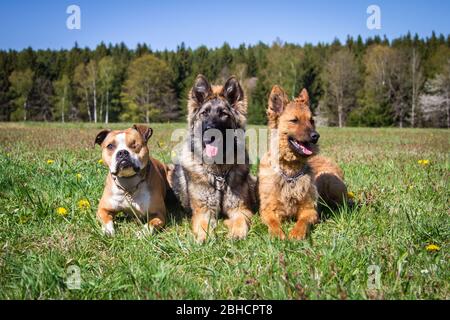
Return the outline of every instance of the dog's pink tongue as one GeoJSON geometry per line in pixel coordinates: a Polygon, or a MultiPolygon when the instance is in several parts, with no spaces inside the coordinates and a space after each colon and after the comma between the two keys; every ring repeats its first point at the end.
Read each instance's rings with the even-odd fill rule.
{"type": "Polygon", "coordinates": [[[303,145],[300,145],[300,147],[302,151],[305,155],[312,155],[312,151],[307,148],[303,145]]]}
{"type": "Polygon", "coordinates": [[[215,157],[218,153],[218,148],[212,145],[208,144],[206,144],[206,146],[205,151],[207,156],[211,158],[215,157]]]}

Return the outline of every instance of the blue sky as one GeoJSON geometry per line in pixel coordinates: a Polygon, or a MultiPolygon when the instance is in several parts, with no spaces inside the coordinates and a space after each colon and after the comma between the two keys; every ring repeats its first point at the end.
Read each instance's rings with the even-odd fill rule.
{"type": "Polygon", "coordinates": [[[102,41],[109,43],[125,42],[130,48],[134,48],[138,42],[149,44],[153,49],[173,49],[183,41],[189,46],[195,48],[202,44],[212,47],[221,46],[225,41],[235,47],[241,43],[253,44],[259,41],[271,43],[278,37],[284,41],[302,44],[306,42],[330,42],[336,37],[343,40],[349,35],[355,36],[360,34],[364,37],[386,34],[390,38],[405,34],[409,31],[424,36],[429,36],[433,30],[446,35],[450,33],[450,1],[442,0],[313,0],[274,0],[270,1],[260,0],[212,0],[208,1],[190,0],[127,0],[90,0],[42,0],[38,1],[12,0],[0,0],[0,49],[21,49],[29,46],[40,49],[71,48],[76,40],[80,46],[94,47],[102,41]],[[81,11],[81,30],[67,30],[66,25],[66,8],[72,4],[80,5],[81,11]],[[367,15],[366,10],[370,4],[380,5],[382,30],[368,30],[366,26],[367,15]]]}

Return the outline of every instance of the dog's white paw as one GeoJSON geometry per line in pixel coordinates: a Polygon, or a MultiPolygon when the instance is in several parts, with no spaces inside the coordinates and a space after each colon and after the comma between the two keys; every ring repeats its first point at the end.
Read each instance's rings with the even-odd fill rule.
{"type": "Polygon", "coordinates": [[[109,222],[103,225],[102,229],[105,236],[109,236],[111,237],[115,235],[115,231],[114,226],[112,221],[109,222]]]}

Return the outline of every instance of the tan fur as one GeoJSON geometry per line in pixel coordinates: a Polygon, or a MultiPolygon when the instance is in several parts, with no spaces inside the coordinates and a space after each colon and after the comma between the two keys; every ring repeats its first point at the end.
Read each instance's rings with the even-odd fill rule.
{"type": "Polygon", "coordinates": [[[260,209],[263,222],[268,226],[270,234],[284,239],[285,235],[282,226],[283,219],[292,218],[298,220],[289,234],[290,239],[304,239],[308,232],[309,227],[318,222],[317,203],[318,196],[320,196],[328,206],[333,207],[343,204],[347,200],[347,191],[342,170],[330,159],[317,155],[318,147],[312,149],[314,154],[310,156],[300,155],[289,146],[288,136],[293,137],[300,141],[307,141],[310,131],[316,129],[309,106],[309,96],[304,88],[297,99],[290,101],[281,87],[274,86],[271,93],[267,112],[270,129],[276,130],[277,135],[271,137],[269,152],[262,159],[259,169],[259,187],[260,209]],[[280,170],[289,176],[292,176],[304,167],[306,174],[294,182],[289,182],[280,174],[280,170]],[[295,118],[298,122],[292,122],[295,118]],[[278,154],[274,151],[278,148],[278,154]]]}
{"type": "Polygon", "coordinates": [[[270,128],[276,130],[278,135],[272,137],[269,151],[262,159],[259,169],[259,187],[260,209],[262,220],[268,227],[270,234],[284,239],[285,235],[282,229],[282,221],[288,218],[293,218],[297,220],[296,224],[288,236],[292,239],[304,239],[310,226],[318,222],[318,214],[316,209],[317,191],[313,181],[311,170],[295,181],[289,182],[280,174],[280,170],[289,176],[293,176],[307,165],[307,158],[299,155],[290,148],[288,140],[289,135],[301,141],[308,139],[309,132],[314,129],[311,112],[309,108],[309,98],[307,93],[304,89],[298,98],[290,102],[281,87],[275,86],[272,91],[269,101],[268,114],[270,128]],[[278,157],[275,151],[276,146],[279,150],[278,157]],[[295,119],[299,120],[295,124],[291,121],[295,119]]]}
{"type": "Polygon", "coordinates": [[[144,126],[136,126],[122,131],[116,131],[100,132],[99,137],[102,133],[106,134],[105,138],[95,141],[102,146],[102,156],[104,164],[109,167],[114,150],[109,150],[107,146],[114,143],[116,138],[120,134],[125,134],[125,141],[128,148],[137,155],[143,165],[144,169],[138,174],[142,176],[143,182],[137,185],[137,189],[129,199],[124,191],[118,188],[110,171],[107,175],[103,194],[98,207],[97,217],[101,222],[104,228],[112,228],[105,231],[112,235],[114,231],[112,225],[113,219],[118,212],[123,211],[129,215],[147,221],[148,229],[160,229],[166,224],[166,207],[164,201],[165,196],[169,186],[167,179],[167,169],[165,165],[157,160],[149,156],[149,151],[145,137],[146,132],[144,126]]]}

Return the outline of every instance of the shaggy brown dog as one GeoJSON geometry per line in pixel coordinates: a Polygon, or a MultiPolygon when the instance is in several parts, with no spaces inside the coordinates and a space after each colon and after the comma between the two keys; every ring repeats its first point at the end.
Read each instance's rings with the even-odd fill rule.
{"type": "Polygon", "coordinates": [[[274,86],[271,93],[267,112],[269,121],[269,127],[272,131],[269,150],[261,161],[259,169],[259,187],[260,209],[262,220],[268,227],[270,234],[284,239],[285,235],[281,227],[283,220],[296,217],[297,221],[289,235],[290,239],[305,239],[310,226],[318,222],[319,218],[317,207],[318,192],[315,183],[329,200],[339,203],[339,198],[342,194],[342,190],[328,192],[334,187],[330,183],[329,176],[342,182],[342,172],[334,163],[322,157],[315,156],[318,152],[317,142],[320,136],[315,129],[313,117],[309,107],[309,97],[307,92],[304,88],[298,98],[293,101],[289,100],[282,88],[274,86]]]}
{"type": "MultiPolygon", "coordinates": [[[[231,161],[224,161],[230,150],[226,150],[227,142],[226,130],[245,129],[247,105],[244,93],[237,79],[233,77],[227,80],[224,86],[211,86],[204,76],[199,75],[189,95],[188,110],[188,116],[189,136],[179,156],[179,162],[169,171],[169,181],[175,194],[184,208],[192,213],[192,228],[197,241],[203,242],[216,226],[218,217],[223,214],[226,218],[226,224],[229,230],[229,236],[234,239],[242,239],[246,237],[248,232],[252,215],[251,209],[255,201],[255,180],[250,174],[248,160],[241,164],[236,161],[237,152],[231,161]],[[218,135],[208,136],[208,132],[214,132],[218,135]]],[[[235,144],[245,145],[245,139],[236,139],[235,143],[230,141],[231,145],[235,144]]],[[[245,158],[247,159],[247,152],[244,147],[245,158]]]]}

